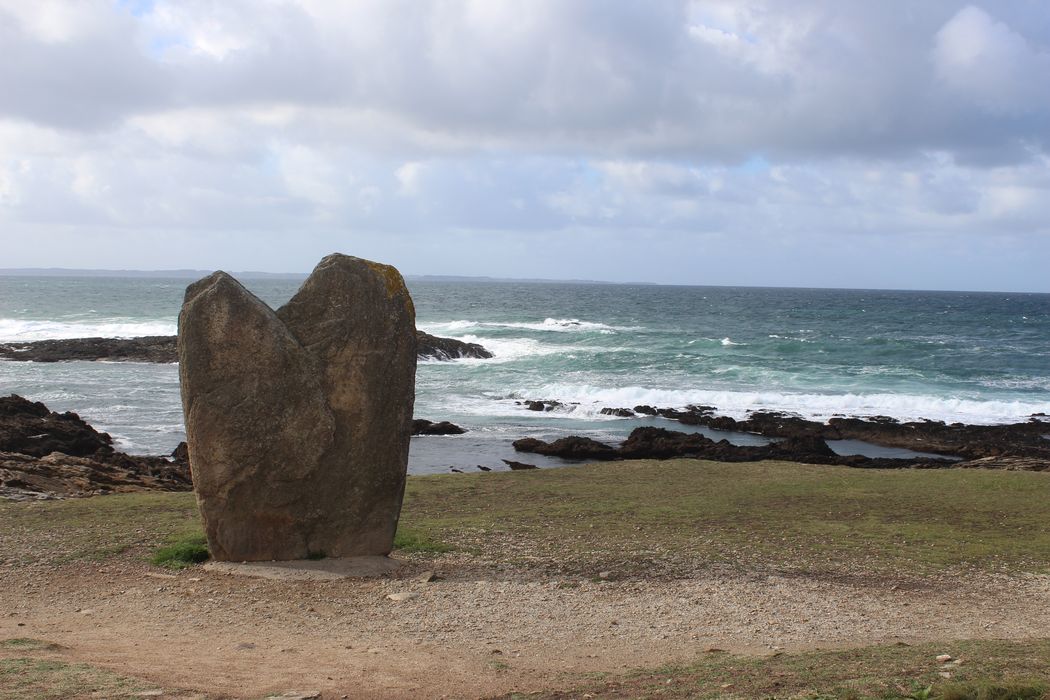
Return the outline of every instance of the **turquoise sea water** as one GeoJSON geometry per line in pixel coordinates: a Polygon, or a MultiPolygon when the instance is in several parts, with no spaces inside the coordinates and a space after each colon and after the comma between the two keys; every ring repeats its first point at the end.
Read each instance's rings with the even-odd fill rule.
{"type": "MultiPolygon", "coordinates": [[[[739,417],[754,409],[787,410],[809,417],[890,415],[897,418],[996,423],[1024,420],[1036,412],[1050,413],[1050,295],[1016,294],[410,281],[420,328],[434,334],[478,342],[495,352],[495,359],[421,363],[417,375],[416,416],[459,423],[471,431],[457,438],[416,438],[412,447],[413,471],[434,471],[451,466],[498,465],[500,457],[515,458],[508,442],[524,435],[550,437],[574,433],[615,440],[649,419],[614,419],[598,414],[602,407],[714,405],[723,413],[739,417]],[[526,399],[553,399],[567,404],[563,410],[538,415],[516,402],[526,399]]],[[[0,363],[0,393],[16,392],[60,410],[72,410],[116,436],[128,452],[167,453],[182,437],[176,366],[79,362],[54,364],[0,363]]],[[[173,334],[186,279],[0,277],[0,341],[69,337],[173,334]]],[[[243,282],[270,305],[280,305],[298,289],[297,280],[247,279],[243,282]]]]}

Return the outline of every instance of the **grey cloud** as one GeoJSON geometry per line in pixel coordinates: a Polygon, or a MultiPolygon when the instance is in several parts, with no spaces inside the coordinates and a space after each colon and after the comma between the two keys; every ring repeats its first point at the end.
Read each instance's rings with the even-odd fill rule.
{"type": "Polygon", "coordinates": [[[115,17],[103,27],[68,40],[46,41],[34,36],[11,14],[0,8],[0,45],[4,50],[4,60],[0,62],[0,115],[46,125],[72,129],[98,129],[118,125],[130,114],[158,109],[170,103],[168,75],[161,67],[145,58],[135,43],[132,23],[127,18],[115,17]]]}

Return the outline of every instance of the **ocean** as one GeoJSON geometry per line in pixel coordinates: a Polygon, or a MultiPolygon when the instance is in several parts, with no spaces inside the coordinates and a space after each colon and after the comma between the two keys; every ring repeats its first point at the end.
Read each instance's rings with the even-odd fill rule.
{"type": "MultiPolygon", "coordinates": [[[[455,422],[469,431],[461,436],[413,438],[409,471],[420,473],[502,466],[501,459],[518,459],[543,466],[563,463],[559,460],[516,455],[509,442],[527,435],[547,440],[573,433],[615,442],[636,426],[657,423],[675,429],[701,430],[654,418],[616,418],[600,414],[601,407],[710,405],[729,416],[742,417],[752,410],[788,411],[810,418],[875,415],[988,424],[1024,421],[1033,413],[1050,413],[1050,295],[1038,294],[705,287],[557,283],[465,282],[409,280],[420,330],[482,344],[496,355],[492,360],[421,361],[417,373],[416,417],[455,422]],[[520,402],[531,399],[557,400],[564,406],[545,414],[527,410],[520,402]]],[[[18,393],[58,411],[71,410],[115,437],[119,447],[133,454],[168,454],[184,437],[176,366],[141,363],[72,362],[49,364],[0,361],[0,394],[18,393]]],[[[99,336],[120,337],[173,334],[187,279],[0,276],[0,341],[99,336]]],[[[295,293],[301,279],[248,278],[243,283],[267,303],[277,307],[295,293]]],[[[734,443],[765,442],[762,437],[734,434],[734,443]]],[[[868,454],[893,456],[899,451],[871,448],[868,454]]]]}

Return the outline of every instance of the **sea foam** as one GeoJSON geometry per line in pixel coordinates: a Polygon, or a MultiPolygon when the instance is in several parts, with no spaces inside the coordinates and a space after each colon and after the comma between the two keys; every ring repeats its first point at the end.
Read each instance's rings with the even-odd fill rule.
{"type": "Polygon", "coordinates": [[[913,394],[869,393],[820,394],[767,391],[692,390],[686,389],[655,389],[638,386],[611,388],[553,383],[542,386],[534,392],[536,397],[555,400],[574,407],[570,410],[577,417],[597,415],[603,407],[632,407],[639,405],[680,408],[689,405],[707,405],[716,407],[717,413],[743,419],[749,411],[759,410],[792,412],[807,418],[824,420],[838,415],[867,417],[886,414],[904,421],[926,419],[977,424],[994,424],[1026,421],[1033,413],[1050,412],[1050,402],[1026,401],[981,400],[913,394]]]}
{"type": "Polygon", "coordinates": [[[422,324],[418,325],[421,329],[431,333],[455,333],[467,330],[488,329],[513,329],[543,332],[575,333],[588,333],[611,334],[619,332],[628,332],[642,330],[642,327],[628,326],[617,326],[601,323],[585,321],[574,318],[563,319],[553,318],[547,318],[540,322],[489,322],[465,320],[422,324]]]}
{"type": "Polygon", "coordinates": [[[0,318],[0,342],[25,342],[41,340],[96,337],[121,338],[176,335],[178,325],[173,321],[146,321],[131,319],[101,319],[81,322],[50,320],[37,320],[0,318]]]}

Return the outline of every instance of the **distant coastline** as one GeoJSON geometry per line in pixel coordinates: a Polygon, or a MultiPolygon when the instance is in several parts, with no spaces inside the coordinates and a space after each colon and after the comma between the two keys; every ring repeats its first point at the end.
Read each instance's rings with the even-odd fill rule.
{"type": "MultiPolygon", "coordinates": [[[[211,274],[213,270],[178,269],[164,270],[90,269],[66,268],[2,268],[0,272],[0,276],[17,277],[75,277],[153,279],[197,279],[211,274]]],[[[620,282],[597,280],[530,278],[503,278],[486,276],[426,275],[405,275],[405,280],[427,282],[547,284],[620,285],[643,286],[659,286],[655,283],[647,282],[620,282]]],[[[305,280],[309,273],[281,273],[257,271],[240,271],[231,273],[236,277],[244,279],[298,280],[305,280]]]]}
{"type": "MultiPolygon", "coordinates": [[[[1031,296],[1048,296],[1050,291],[1007,289],[975,289],[921,288],[812,286],[765,284],[719,284],[651,282],[634,280],[622,281],[579,279],[525,278],[453,275],[404,274],[408,282],[520,284],[555,284],[630,287],[690,287],[714,289],[745,289],[768,290],[876,292],[977,294],[1011,294],[1031,296]]],[[[191,269],[147,270],[76,268],[0,268],[0,277],[26,277],[138,279],[176,279],[194,280],[211,274],[215,270],[191,269]]],[[[232,276],[246,280],[301,281],[306,279],[308,272],[232,271],[232,276]]]]}

